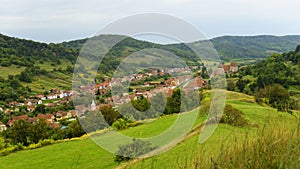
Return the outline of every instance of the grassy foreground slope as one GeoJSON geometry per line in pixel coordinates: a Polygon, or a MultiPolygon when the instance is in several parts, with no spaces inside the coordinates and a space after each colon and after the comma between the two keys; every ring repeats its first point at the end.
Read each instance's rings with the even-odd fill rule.
{"type": "Polygon", "coordinates": [[[224,124],[220,124],[213,135],[203,144],[198,143],[199,136],[197,135],[181,143],[169,151],[165,153],[155,157],[147,159],[134,161],[124,164],[121,168],[188,168],[251,168],[253,163],[258,163],[256,167],[261,168],[268,168],[272,167],[279,168],[300,168],[300,142],[296,143],[292,142],[300,138],[299,127],[299,120],[287,113],[279,112],[275,109],[267,107],[263,107],[253,103],[253,98],[246,95],[234,92],[228,92],[227,97],[227,102],[237,109],[242,110],[245,114],[245,118],[249,120],[251,124],[259,127],[246,128],[239,128],[224,124]],[[274,153],[272,149],[278,150],[274,153]]]}
{"type": "MultiPolygon", "coordinates": [[[[206,164],[210,163],[210,160],[215,158],[220,155],[220,152],[225,152],[233,147],[241,146],[248,140],[253,140],[261,135],[261,129],[265,128],[265,133],[272,133],[275,129],[264,124],[277,123],[276,131],[282,127],[289,129],[294,128],[297,124],[296,118],[286,113],[277,112],[276,110],[268,107],[263,107],[253,103],[253,98],[249,96],[233,92],[229,92],[227,96],[227,100],[232,106],[241,110],[245,113],[245,117],[249,120],[251,124],[257,124],[259,128],[239,128],[223,124],[219,125],[216,131],[213,135],[205,144],[198,144],[198,135],[192,137],[186,140],[167,152],[158,156],[152,158],[121,164],[121,168],[197,168],[199,162],[206,164]]],[[[113,155],[97,146],[92,140],[86,139],[87,140],[74,141],[52,145],[33,150],[20,151],[4,157],[0,157],[0,168],[21,168],[23,169],[48,168],[115,168],[119,165],[113,161],[113,155]]],[[[153,122],[145,124],[123,131],[123,133],[127,135],[147,137],[165,130],[175,120],[177,115],[172,115],[161,118],[153,122]]],[[[197,120],[198,123],[204,122],[202,117],[197,120]]]]}

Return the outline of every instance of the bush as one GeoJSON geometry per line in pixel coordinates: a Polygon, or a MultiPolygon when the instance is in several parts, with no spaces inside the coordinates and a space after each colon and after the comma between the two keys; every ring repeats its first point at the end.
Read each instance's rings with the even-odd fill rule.
{"type": "Polygon", "coordinates": [[[149,142],[136,139],[133,139],[133,142],[128,144],[119,146],[119,150],[117,151],[117,155],[116,155],[114,160],[117,162],[128,161],[133,158],[137,158],[138,157],[146,154],[154,150],[156,147],[151,146],[151,145],[149,142]]]}
{"type": "Polygon", "coordinates": [[[130,123],[124,119],[123,118],[119,118],[119,119],[113,122],[112,127],[114,130],[122,130],[128,128],[130,125],[130,123]]]}
{"type": "Polygon", "coordinates": [[[9,147],[4,149],[0,151],[1,156],[5,156],[15,151],[16,151],[16,146],[11,146],[13,147],[9,147]]]}
{"type": "Polygon", "coordinates": [[[220,123],[223,123],[239,127],[242,127],[249,126],[249,122],[242,116],[243,114],[243,112],[235,108],[234,108],[230,105],[226,105],[224,111],[224,112],[221,118],[220,123]]]}

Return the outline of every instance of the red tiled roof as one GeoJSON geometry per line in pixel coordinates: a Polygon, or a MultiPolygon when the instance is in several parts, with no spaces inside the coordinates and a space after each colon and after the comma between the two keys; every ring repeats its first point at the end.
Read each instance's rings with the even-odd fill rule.
{"type": "Polygon", "coordinates": [[[59,123],[52,123],[48,125],[53,128],[57,128],[60,127],[59,123]]]}
{"type": "Polygon", "coordinates": [[[17,120],[24,119],[22,120],[27,120],[29,118],[28,115],[23,115],[19,116],[15,116],[11,118],[16,121],[17,120]]]}
{"type": "Polygon", "coordinates": [[[37,118],[40,119],[50,119],[54,116],[51,114],[38,114],[37,118]]]}
{"type": "Polygon", "coordinates": [[[223,68],[225,72],[228,72],[230,69],[230,65],[224,65],[223,68]]]}
{"type": "Polygon", "coordinates": [[[230,67],[237,67],[239,65],[235,62],[231,62],[230,67]]]}
{"type": "Polygon", "coordinates": [[[41,94],[37,94],[36,97],[39,98],[43,98],[45,96],[41,94]]]}

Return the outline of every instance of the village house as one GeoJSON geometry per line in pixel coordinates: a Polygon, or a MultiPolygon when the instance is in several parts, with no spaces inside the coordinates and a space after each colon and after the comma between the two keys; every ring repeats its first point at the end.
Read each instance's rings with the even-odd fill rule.
{"type": "Polygon", "coordinates": [[[224,65],[223,68],[225,73],[229,73],[230,71],[230,65],[224,65]]]}
{"type": "Polygon", "coordinates": [[[9,107],[13,107],[19,102],[14,101],[13,102],[9,102],[8,105],[9,107]]]}
{"type": "Polygon", "coordinates": [[[25,104],[28,106],[40,104],[42,104],[42,100],[31,100],[29,99],[25,101],[25,104]]]}
{"type": "Polygon", "coordinates": [[[99,89],[100,90],[104,90],[112,86],[111,81],[105,81],[105,82],[95,85],[95,90],[99,89]]]}
{"type": "Polygon", "coordinates": [[[46,100],[47,99],[44,95],[40,94],[37,94],[36,97],[37,98],[40,100],[46,100]]]}
{"type": "Polygon", "coordinates": [[[57,97],[58,95],[58,98],[64,98],[65,97],[65,93],[63,92],[59,92],[61,93],[58,93],[57,97]]]}
{"type": "Polygon", "coordinates": [[[44,105],[47,107],[56,107],[58,105],[55,103],[48,103],[44,105]]]}
{"type": "Polygon", "coordinates": [[[28,121],[27,120],[29,119],[28,115],[22,115],[18,116],[13,116],[12,119],[7,122],[7,125],[10,127],[12,127],[15,121],[23,119],[22,120],[28,121]]]}
{"type": "Polygon", "coordinates": [[[54,94],[58,94],[59,92],[59,90],[55,88],[51,89],[50,89],[49,93],[54,94]]]}
{"type": "Polygon", "coordinates": [[[120,103],[122,104],[130,102],[131,100],[128,94],[124,94],[120,99],[120,103]]]}
{"type": "Polygon", "coordinates": [[[8,109],[7,109],[3,112],[6,114],[12,115],[11,114],[14,112],[12,110],[8,109]]]}
{"type": "Polygon", "coordinates": [[[149,84],[152,86],[157,86],[161,84],[161,82],[150,82],[149,84]]]}
{"type": "Polygon", "coordinates": [[[6,130],[7,130],[7,128],[5,124],[3,124],[0,120],[0,132],[2,132],[6,130]]]}
{"type": "Polygon", "coordinates": [[[84,85],[78,87],[80,88],[78,88],[80,92],[85,93],[93,93],[94,91],[95,85],[91,84],[88,84],[84,85]]]}
{"type": "Polygon", "coordinates": [[[220,69],[224,68],[223,69],[225,73],[236,72],[238,71],[238,64],[236,62],[232,62],[228,65],[225,65],[219,64],[218,67],[220,69]]]}
{"type": "Polygon", "coordinates": [[[168,79],[164,82],[167,87],[176,87],[177,85],[176,80],[173,78],[169,78],[171,79],[168,79]]]}
{"type": "Polygon", "coordinates": [[[27,109],[29,112],[33,112],[35,108],[35,106],[33,105],[29,105],[27,108],[27,109]]]}
{"type": "Polygon", "coordinates": [[[238,64],[235,62],[231,62],[230,67],[230,72],[237,72],[238,70],[238,64]]]}
{"type": "Polygon", "coordinates": [[[89,111],[88,110],[88,108],[84,105],[75,105],[75,110],[78,117],[85,118],[85,112],[89,111]]]}
{"type": "Polygon", "coordinates": [[[163,92],[165,92],[163,94],[167,97],[169,97],[173,94],[174,90],[175,89],[172,89],[164,88],[163,92]]]}
{"type": "Polygon", "coordinates": [[[186,86],[184,86],[184,89],[188,91],[193,91],[193,90],[195,91],[201,89],[199,88],[203,88],[205,83],[204,82],[204,81],[201,76],[197,76],[197,77],[188,82],[186,86]]]}
{"type": "Polygon", "coordinates": [[[29,106],[33,105],[32,101],[30,100],[26,100],[25,103],[28,107],[29,106]]]}
{"type": "MultiPolygon", "coordinates": [[[[35,117],[31,117],[33,118],[28,117],[28,115],[15,116],[11,117],[13,118],[7,122],[7,125],[10,127],[12,127],[17,120],[21,120],[21,119],[31,123],[36,123],[40,119],[44,119],[48,125],[50,125],[52,127],[57,127],[60,125],[56,122],[56,118],[54,114],[39,114],[35,117]]],[[[67,114],[68,113],[63,114],[66,116],[67,114]]],[[[4,125],[2,129],[6,129],[4,127],[4,125]]],[[[0,126],[0,131],[1,129],[1,124],[0,126]]]]}
{"type": "Polygon", "coordinates": [[[36,118],[37,120],[40,119],[44,119],[47,123],[48,124],[54,123],[55,117],[53,114],[38,114],[36,118]]]}
{"type": "Polygon", "coordinates": [[[57,94],[49,94],[47,97],[47,99],[51,100],[56,99],[58,98],[57,94]]]}
{"type": "Polygon", "coordinates": [[[187,76],[179,76],[175,77],[176,83],[178,85],[180,85],[186,82],[190,79],[191,79],[191,76],[189,75],[187,76]]]}
{"type": "Polygon", "coordinates": [[[121,84],[122,79],[120,78],[112,78],[111,81],[111,85],[120,84],[121,84]]]}
{"type": "Polygon", "coordinates": [[[57,121],[69,118],[68,116],[68,112],[64,111],[60,111],[62,110],[59,111],[55,113],[53,113],[54,116],[56,121],[57,121]]]}
{"type": "Polygon", "coordinates": [[[198,69],[200,68],[197,66],[191,66],[189,67],[191,70],[198,69]]]}
{"type": "Polygon", "coordinates": [[[137,90],[134,95],[134,99],[136,100],[144,95],[142,90],[137,90]]]}
{"type": "Polygon", "coordinates": [[[76,116],[77,118],[77,114],[76,111],[72,110],[73,111],[69,111],[67,114],[67,118],[74,118],[74,120],[76,116]]]}

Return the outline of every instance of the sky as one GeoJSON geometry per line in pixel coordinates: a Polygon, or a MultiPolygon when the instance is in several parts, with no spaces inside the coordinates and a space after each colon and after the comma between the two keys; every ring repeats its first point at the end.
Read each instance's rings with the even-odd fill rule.
{"type": "Polygon", "coordinates": [[[148,13],[159,13],[171,15],[178,17],[187,21],[193,25],[204,34],[207,38],[211,38],[226,35],[260,35],[264,34],[273,35],[289,35],[300,34],[300,23],[298,21],[300,1],[296,0],[196,0],[153,0],[149,1],[141,0],[0,0],[0,33],[11,36],[45,42],[59,42],[73,40],[92,36],[102,28],[107,25],[121,18],[137,14],[148,13]]]}

